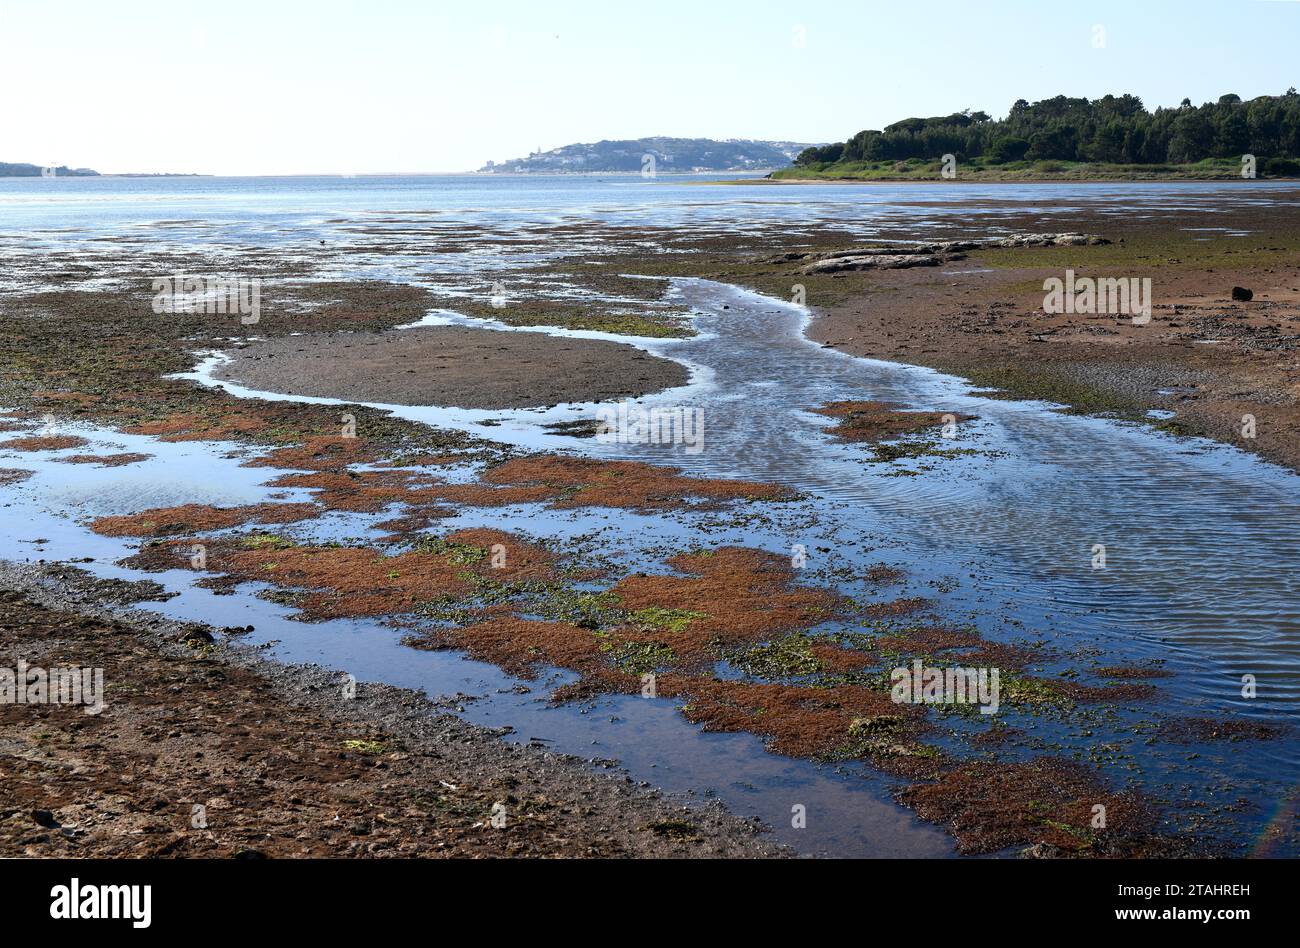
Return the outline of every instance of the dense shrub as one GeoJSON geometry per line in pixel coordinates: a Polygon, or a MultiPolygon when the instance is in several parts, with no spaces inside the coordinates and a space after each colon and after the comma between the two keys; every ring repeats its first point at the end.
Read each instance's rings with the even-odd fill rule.
{"type": "Polygon", "coordinates": [[[1103,162],[1129,164],[1193,163],[1209,158],[1238,158],[1246,153],[1258,156],[1265,174],[1295,174],[1269,162],[1300,159],[1300,96],[1293,87],[1281,96],[1262,96],[1245,102],[1232,93],[1198,107],[1185,100],[1179,107],[1147,110],[1138,96],[1108,96],[1094,100],[1061,96],[1032,103],[1018,99],[1005,119],[993,120],[987,113],[965,111],[941,117],[904,119],[882,130],[863,130],[844,142],[805,150],[794,162],[801,166],[830,162],[936,159],[950,153],[964,159],[979,157],[999,163],[1023,160],[1103,162]]]}

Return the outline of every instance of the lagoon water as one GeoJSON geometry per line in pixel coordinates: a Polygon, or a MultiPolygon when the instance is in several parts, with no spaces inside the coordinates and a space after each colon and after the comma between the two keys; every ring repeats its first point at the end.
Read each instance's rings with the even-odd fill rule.
{"type": "MultiPolygon", "coordinates": [[[[1300,707],[1300,477],[1230,447],[1169,437],[1140,426],[1064,415],[1040,404],[979,398],[960,380],[917,368],[850,357],[804,339],[805,309],[708,281],[679,280],[669,293],[696,321],[698,337],[636,343],[693,366],[694,385],[643,399],[642,404],[704,408],[705,450],[577,442],[545,435],[540,423],[592,414],[594,406],[566,406],[547,412],[462,412],[433,407],[392,409],[400,415],[524,444],[676,464],[695,473],[776,481],[809,493],[808,502],[766,521],[720,527],[709,540],[810,551],[818,566],[858,569],[879,561],[905,566],[943,614],[974,623],[991,639],[1033,630],[1067,653],[1096,650],[1101,664],[1160,659],[1171,672],[1163,712],[1293,722],[1300,707]],[[835,442],[809,407],[856,397],[975,416],[950,444],[961,452],[903,477],[861,448],[835,442]],[[1259,697],[1241,697],[1242,675],[1257,676],[1259,697]],[[1098,544],[1106,549],[1106,569],[1093,568],[1098,544]]],[[[859,236],[998,233],[1006,204],[1039,213],[1047,229],[1067,230],[1072,209],[1149,214],[1190,206],[1205,211],[1207,227],[1229,203],[1295,200],[1294,191],[1264,183],[975,186],[710,186],[691,178],[465,176],[418,178],[0,180],[0,246],[38,257],[43,250],[74,250],[90,259],[168,246],[227,254],[272,246],[288,256],[327,244],[334,277],[375,277],[431,283],[459,268],[509,268],[522,257],[584,248],[583,225],[690,228],[708,234],[831,226],[859,236]]],[[[464,716],[573,753],[621,760],[635,776],[674,790],[718,795],[740,812],[758,814],[804,852],[939,856],[950,851],[946,837],[887,802],[883,781],[853,768],[828,768],[771,757],[748,735],[699,735],[666,703],[613,697],[586,709],[549,709],[542,688],[521,696],[506,675],[454,655],[413,652],[377,623],[337,622],[308,626],[286,620],[284,609],[246,594],[217,598],[190,585],[193,575],[177,570],[160,579],[183,594],[158,608],[171,614],[258,627],[254,640],[279,642],[277,654],[439,694],[466,693],[464,716]],[[805,832],[784,829],[792,802],[821,815],[805,832]]],[[[169,445],[104,432],[91,433],[158,460],[118,470],[84,470],[25,455],[0,454],[5,466],[38,469],[31,482],[4,490],[0,535],[11,557],[38,546],[45,559],[95,556],[94,570],[113,576],[126,544],[89,534],[77,521],[98,514],[183,502],[246,503],[262,498],[271,471],[239,468],[223,446],[169,445]]],[[[1300,781],[1295,735],[1278,744],[1205,749],[1194,763],[1183,749],[1149,745],[1139,738],[1150,715],[1126,711],[1092,729],[1044,724],[1041,736],[1083,757],[1112,742],[1145,773],[1144,783],[1175,802],[1219,784],[1254,803],[1240,817],[1239,834],[1257,834],[1300,781]]],[[[497,526],[598,545],[650,566],[647,550],[682,545],[690,527],[671,518],[509,509],[466,514],[451,523],[497,526]]],[[[369,524],[340,517],[323,528],[354,537],[369,524]]],[[[429,322],[465,319],[446,312],[430,314],[429,322]]]]}

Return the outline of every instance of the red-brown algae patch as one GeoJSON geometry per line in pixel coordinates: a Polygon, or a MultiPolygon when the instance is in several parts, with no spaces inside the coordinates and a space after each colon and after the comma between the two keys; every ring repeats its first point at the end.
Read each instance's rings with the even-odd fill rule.
{"type": "Polygon", "coordinates": [[[860,614],[865,618],[873,620],[902,617],[920,612],[932,606],[932,601],[923,598],[911,597],[880,603],[875,603],[863,606],[860,610],[860,614]]]}
{"type": "Polygon", "coordinates": [[[810,655],[817,663],[821,672],[831,675],[849,675],[859,673],[875,666],[876,658],[870,654],[842,646],[818,637],[813,637],[808,646],[810,655]]]}
{"type": "Polygon", "coordinates": [[[23,482],[32,477],[34,472],[27,470],[20,469],[0,468],[0,487],[23,482]]]}
{"type": "Polygon", "coordinates": [[[412,495],[416,502],[423,503],[435,501],[471,507],[492,507],[551,502],[557,495],[556,491],[543,485],[507,486],[496,487],[478,483],[442,484],[417,490],[412,495]]]}
{"type": "Polygon", "coordinates": [[[877,639],[876,646],[883,651],[900,655],[941,656],[946,660],[973,666],[1019,671],[1035,660],[1043,658],[1043,653],[1026,646],[986,640],[972,631],[933,626],[920,626],[903,629],[877,639]]]}
{"type": "Polygon", "coordinates": [[[280,504],[265,503],[231,508],[222,508],[196,504],[146,510],[135,514],[101,517],[91,522],[90,526],[93,531],[102,535],[120,537],[156,537],[169,535],[202,533],[255,523],[270,525],[298,522],[320,516],[324,509],[313,503],[280,504]]]}
{"type": "Polygon", "coordinates": [[[89,443],[87,439],[78,436],[68,435],[38,435],[15,439],[0,443],[0,450],[8,450],[26,452],[53,451],[85,446],[89,443]]]}
{"type": "Polygon", "coordinates": [[[686,498],[715,503],[737,500],[789,500],[795,495],[787,489],[776,485],[740,480],[695,478],[682,475],[678,469],[630,461],[606,462],[552,455],[512,459],[490,469],[481,477],[485,483],[517,486],[532,485],[546,488],[551,493],[553,506],[558,508],[597,506],[646,509],[670,509],[680,506],[686,498]]]}
{"type": "Polygon", "coordinates": [[[350,470],[347,464],[367,456],[351,439],[318,439],[312,448],[277,450],[246,463],[251,466],[280,466],[309,472],[284,474],[270,482],[269,487],[316,490],[316,501],[328,509],[375,513],[392,504],[432,508],[444,505],[491,507],[538,503],[561,509],[591,507],[651,509],[709,508],[737,500],[788,500],[794,495],[780,486],[735,480],[695,478],[682,475],[677,469],[632,462],[602,462],[548,455],[511,460],[485,471],[475,483],[448,483],[414,465],[396,465],[379,470],[350,470]]]}
{"type": "Polygon", "coordinates": [[[789,557],[751,548],[725,547],[711,552],[679,554],[665,561],[686,576],[638,574],[623,578],[610,590],[628,610],[673,610],[676,614],[692,616],[682,628],[698,644],[705,642],[729,645],[759,642],[784,633],[810,628],[843,613],[848,601],[833,591],[796,585],[789,557]]]}
{"type": "MultiPolygon", "coordinates": [[[[830,591],[795,586],[788,559],[758,550],[728,547],[711,554],[682,554],[666,561],[687,576],[637,574],[626,577],[604,592],[587,594],[553,589],[554,603],[564,622],[531,622],[515,616],[509,629],[497,630],[494,622],[427,631],[409,640],[413,646],[428,648],[465,648],[477,656],[516,670],[543,663],[578,671],[588,681],[557,696],[557,700],[613,689],[623,691],[638,679],[625,673],[654,671],[697,672],[709,670],[735,646],[759,643],[788,631],[807,629],[833,616],[843,601],[830,591]],[[527,642],[528,634],[539,635],[539,641],[527,642]]],[[[820,648],[826,660],[847,671],[859,669],[872,661],[868,655],[856,662],[850,652],[826,641],[820,648]]]]}
{"type": "Polygon", "coordinates": [[[456,511],[448,507],[422,506],[407,509],[405,514],[375,524],[373,528],[389,532],[380,538],[380,542],[395,543],[400,542],[420,533],[426,532],[433,528],[440,520],[456,516],[456,511]]]}
{"type": "Polygon", "coordinates": [[[1219,720],[1203,717],[1184,717],[1164,720],[1157,731],[1158,736],[1173,743],[1193,743],[1219,741],[1235,742],[1244,741],[1265,741],[1277,739],[1287,733],[1287,727],[1246,719],[1219,720]]]}
{"type": "Polygon", "coordinates": [[[996,721],[988,728],[970,735],[968,739],[972,745],[978,748],[990,748],[1002,746],[1012,741],[1017,741],[1023,738],[1023,732],[1016,728],[1005,725],[996,721]]]}
{"type": "Polygon", "coordinates": [[[358,463],[369,463],[377,460],[378,456],[373,447],[358,437],[337,436],[309,438],[301,443],[278,448],[245,462],[244,466],[253,467],[263,466],[294,470],[317,471],[336,471],[358,463]]]}
{"type": "Polygon", "coordinates": [[[892,585],[902,582],[908,574],[904,570],[883,564],[878,564],[869,568],[864,572],[863,577],[866,581],[876,585],[892,585]]]}
{"type": "Polygon", "coordinates": [[[722,680],[697,676],[663,675],[657,683],[660,695],[686,700],[683,715],[706,731],[751,733],[763,737],[772,752],[809,759],[838,760],[883,756],[929,756],[929,750],[914,746],[912,739],[926,728],[923,711],[919,706],[894,704],[888,693],[857,684],[829,688],[722,680]]]}
{"type": "Polygon", "coordinates": [[[269,482],[268,487],[306,489],[316,492],[313,499],[324,508],[335,511],[374,513],[398,503],[414,506],[424,506],[437,503],[443,496],[432,488],[437,483],[429,478],[406,471],[344,471],[324,471],[283,475],[269,482]]]}
{"type": "MultiPolygon", "coordinates": [[[[555,581],[551,555],[502,531],[474,528],[435,538],[394,556],[369,547],[303,546],[273,535],[259,535],[211,541],[207,546],[206,569],[216,575],[200,583],[210,588],[229,589],[243,582],[266,582],[280,588],[300,591],[296,601],[302,618],[309,621],[339,618],[392,617],[409,614],[428,604],[469,599],[477,590],[476,580],[490,578],[500,582],[555,581]]],[[[157,559],[175,566],[166,551],[158,552],[157,559]]]]}
{"type": "Polygon", "coordinates": [[[972,416],[947,412],[905,411],[890,403],[879,401],[837,401],[811,410],[816,413],[837,419],[837,423],[830,431],[841,440],[857,442],[874,442],[893,439],[910,434],[916,434],[951,422],[969,420],[972,416]]]}
{"type": "Polygon", "coordinates": [[[919,626],[902,629],[876,639],[877,647],[886,651],[900,653],[913,653],[933,655],[948,650],[973,648],[981,644],[982,640],[974,632],[935,626],[919,626]]]}
{"type": "Polygon", "coordinates": [[[934,782],[916,784],[898,791],[899,799],[925,820],[944,825],[955,838],[962,854],[994,853],[1015,846],[1035,846],[1037,855],[1139,856],[1160,854],[1168,842],[1155,835],[1155,821],[1147,803],[1135,793],[1108,791],[1099,774],[1072,760],[1045,757],[1023,762],[980,761],[962,764],[941,774],[934,782]]]}
{"type": "Polygon", "coordinates": [[[417,648],[429,650],[462,649],[473,659],[493,664],[510,674],[526,680],[535,679],[539,666],[553,666],[592,674],[603,666],[602,640],[593,630],[562,622],[533,621],[511,616],[462,627],[434,628],[407,642],[417,648]]]}
{"type": "Polygon", "coordinates": [[[1123,682],[1098,686],[1084,684],[1071,681],[1049,681],[1045,685],[1067,700],[1078,703],[1133,702],[1147,701],[1159,695],[1159,690],[1153,685],[1140,682],[1123,682]]]}
{"type": "Polygon", "coordinates": [[[101,455],[82,454],[69,456],[55,459],[61,463],[78,464],[94,464],[101,467],[119,467],[141,462],[150,459],[154,455],[139,453],[128,453],[101,455]]]}
{"type": "Polygon", "coordinates": [[[1101,678],[1123,680],[1140,680],[1161,679],[1173,677],[1173,673],[1167,670],[1150,666],[1103,666],[1095,669],[1095,675],[1101,678]]]}
{"type": "Polygon", "coordinates": [[[426,454],[421,454],[402,456],[381,462],[376,466],[384,468],[397,468],[450,466],[462,463],[465,458],[452,454],[426,454]]]}
{"type": "Polygon", "coordinates": [[[226,411],[216,417],[197,413],[173,413],[161,418],[129,424],[121,428],[124,433],[155,437],[164,442],[175,443],[179,442],[237,440],[241,438],[264,433],[271,427],[267,420],[259,416],[237,411],[226,411]]]}

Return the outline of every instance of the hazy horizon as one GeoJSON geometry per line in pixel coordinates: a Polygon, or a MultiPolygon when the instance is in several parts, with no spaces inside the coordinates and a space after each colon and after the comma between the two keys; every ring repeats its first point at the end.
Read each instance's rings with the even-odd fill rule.
{"type": "Polygon", "coordinates": [[[1289,0],[1131,4],[1103,2],[1048,8],[1024,1],[978,11],[944,0],[926,6],[925,39],[916,38],[915,12],[882,3],[827,2],[814,11],[793,13],[772,2],[721,2],[706,9],[676,0],[616,12],[589,1],[544,9],[509,0],[483,12],[406,2],[285,4],[273,9],[244,0],[169,4],[147,0],[114,10],[78,0],[51,9],[27,0],[0,0],[0,75],[10,89],[32,90],[9,101],[0,160],[92,168],[104,174],[168,172],[239,176],[333,174],[454,174],[574,143],[656,136],[828,142],[907,118],[976,109],[1001,117],[1016,99],[1134,93],[1151,108],[1212,100],[1230,91],[1248,99],[1300,84],[1290,65],[1300,6],[1289,0]]]}

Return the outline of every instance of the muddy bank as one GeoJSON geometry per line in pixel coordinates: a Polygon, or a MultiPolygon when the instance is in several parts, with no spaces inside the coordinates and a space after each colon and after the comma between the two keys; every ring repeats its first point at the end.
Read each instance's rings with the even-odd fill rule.
{"type": "Polygon", "coordinates": [[[446,406],[477,409],[509,409],[635,397],[687,383],[688,371],[678,363],[657,357],[625,344],[596,340],[557,337],[540,333],[484,330],[447,326],[378,333],[315,334],[285,337],[254,343],[232,353],[235,360],[219,369],[215,376],[260,390],[301,396],[330,397],[369,403],[446,406]]]}
{"type": "Polygon", "coordinates": [[[809,337],[859,356],[929,366],[1016,397],[1056,401],[1079,411],[1150,421],[1169,433],[1212,437],[1300,471],[1300,271],[1284,262],[1226,246],[1186,249],[1181,254],[1197,253],[1194,262],[1175,258],[1153,266],[1151,240],[1140,235],[1118,250],[1098,248],[1036,254],[1037,259],[1017,260],[1015,251],[989,251],[953,268],[963,274],[880,273],[864,279],[849,298],[820,310],[809,337]],[[1152,279],[1153,306],[1150,323],[1137,325],[1125,314],[1045,314],[1043,281],[1069,270],[1091,277],[1123,276],[1152,279]],[[1233,301],[1233,286],[1252,288],[1253,301],[1233,301]]]}
{"type": "MultiPolygon", "coordinates": [[[[104,606],[103,583],[73,568],[25,566],[0,562],[0,667],[13,667],[20,658],[33,666],[103,668],[106,708],[96,716],[75,705],[0,704],[5,780],[0,787],[0,856],[406,857],[560,856],[759,857],[781,854],[758,837],[755,826],[727,815],[717,804],[693,807],[640,788],[616,769],[503,741],[497,731],[464,723],[415,692],[361,682],[348,700],[343,676],[313,666],[282,666],[232,642],[224,630],[104,606]]],[[[138,599],[153,592],[145,582],[138,599]]]]}

